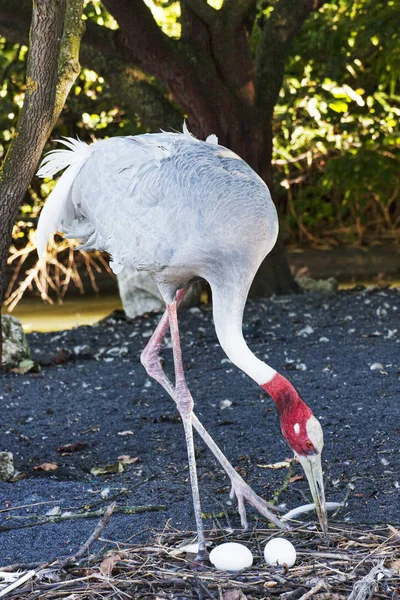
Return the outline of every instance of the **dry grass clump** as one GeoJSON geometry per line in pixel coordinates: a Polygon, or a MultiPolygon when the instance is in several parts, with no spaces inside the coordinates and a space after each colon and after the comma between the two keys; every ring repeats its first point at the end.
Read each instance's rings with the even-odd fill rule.
{"type": "Polygon", "coordinates": [[[39,292],[42,299],[53,305],[55,296],[57,302],[61,302],[72,283],[83,295],[84,287],[81,274],[86,271],[92,288],[95,292],[99,291],[96,281],[96,276],[104,271],[113,276],[107,261],[101,252],[88,252],[81,250],[74,252],[79,246],[79,242],[66,239],[56,242],[52,235],[47,245],[46,262],[37,260],[35,235],[32,229],[28,235],[28,240],[25,246],[19,250],[12,245],[7,263],[13,267],[13,274],[11,278],[5,295],[6,299],[4,303],[11,312],[21,299],[23,295],[27,290],[31,291],[35,289],[39,292]],[[23,275],[23,268],[28,266],[23,275]]]}

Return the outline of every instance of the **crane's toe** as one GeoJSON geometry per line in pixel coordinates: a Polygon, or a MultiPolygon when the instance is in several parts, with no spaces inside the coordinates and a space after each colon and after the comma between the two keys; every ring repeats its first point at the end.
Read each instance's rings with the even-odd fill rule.
{"type": "Polygon", "coordinates": [[[279,508],[268,503],[254,492],[246,482],[238,475],[237,480],[236,478],[231,480],[232,485],[230,495],[231,499],[236,498],[238,503],[238,510],[241,520],[241,524],[244,530],[248,529],[248,524],[245,505],[245,501],[251,505],[262,515],[278,527],[284,530],[289,530],[292,528],[286,523],[281,521],[271,510],[275,511],[279,508]]]}
{"type": "Polygon", "coordinates": [[[232,499],[236,498],[238,503],[238,510],[240,517],[243,530],[248,530],[248,524],[246,510],[244,500],[244,496],[238,490],[237,492],[234,485],[232,481],[232,485],[230,494],[230,498],[232,499]]]}

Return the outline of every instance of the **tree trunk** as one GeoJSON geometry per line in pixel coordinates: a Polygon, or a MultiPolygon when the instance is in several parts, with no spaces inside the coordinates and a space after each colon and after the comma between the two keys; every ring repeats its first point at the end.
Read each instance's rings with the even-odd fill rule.
{"type": "MultiPolygon", "coordinates": [[[[272,114],[269,122],[264,123],[263,133],[261,130],[253,110],[253,115],[245,114],[242,118],[242,136],[238,136],[238,140],[232,139],[230,148],[241,156],[260,176],[266,183],[274,200],[274,194],[272,160],[273,137],[272,130],[272,114]]],[[[257,273],[248,295],[253,298],[300,292],[300,288],[294,279],[288,263],[286,251],[281,232],[273,249],[264,260],[257,273]]],[[[220,140],[221,145],[225,145],[224,140],[220,140]]],[[[236,125],[236,130],[240,131],[240,127],[236,125]]]]}
{"type": "MultiPolygon", "coordinates": [[[[272,132],[273,110],[283,79],[285,62],[293,35],[300,29],[308,14],[325,0],[298,0],[294,18],[291,18],[291,0],[280,0],[260,43],[260,61],[254,70],[246,20],[255,3],[251,0],[225,3],[219,12],[206,3],[196,0],[181,0],[182,16],[182,39],[178,42],[163,35],[143,1],[104,0],[107,7],[119,23],[120,28],[117,37],[117,48],[125,60],[156,76],[169,90],[188,116],[189,129],[202,140],[211,133],[217,134],[220,143],[240,155],[266,182],[273,197],[272,180],[272,132]],[[281,50],[276,69],[270,59],[281,50]],[[272,39],[273,47],[268,55],[268,38],[272,39]]],[[[264,296],[299,291],[291,274],[281,236],[276,245],[259,270],[251,290],[252,296],[264,296]]]]}
{"type": "Polygon", "coordinates": [[[78,60],[80,39],[83,33],[82,11],[83,7],[83,0],[35,0],[33,8],[27,69],[25,98],[15,135],[10,145],[0,171],[0,369],[2,362],[2,341],[1,312],[5,289],[5,272],[8,250],[11,242],[12,230],[20,205],[35,172],[45,144],[63,107],[65,100],[74,81],[79,72],[78,60]]]}

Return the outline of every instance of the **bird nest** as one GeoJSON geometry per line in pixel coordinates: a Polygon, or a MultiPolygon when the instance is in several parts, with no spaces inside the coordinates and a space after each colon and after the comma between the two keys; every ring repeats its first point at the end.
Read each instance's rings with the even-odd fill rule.
{"type": "MultiPolygon", "coordinates": [[[[155,533],[150,544],[113,543],[114,550],[95,556],[88,553],[82,558],[71,557],[65,560],[39,565],[25,565],[26,572],[21,571],[22,564],[3,568],[2,575],[15,575],[14,590],[11,583],[0,586],[0,597],[29,600],[39,600],[158,599],[186,599],[239,600],[269,598],[279,598],[283,600],[326,600],[385,598],[398,599],[400,594],[400,531],[390,526],[361,526],[330,524],[329,541],[323,539],[314,525],[303,525],[285,536],[295,544],[298,559],[292,568],[266,566],[263,559],[263,549],[266,542],[273,537],[281,535],[281,531],[271,528],[242,532],[222,530],[207,531],[207,537],[210,547],[226,541],[237,541],[247,546],[254,555],[253,567],[234,574],[218,571],[209,564],[202,566],[194,564],[194,555],[187,554],[182,547],[191,541],[193,533],[174,530],[168,527],[161,533],[155,533]]],[[[103,537],[95,536],[103,542],[110,542],[103,537]]]]}

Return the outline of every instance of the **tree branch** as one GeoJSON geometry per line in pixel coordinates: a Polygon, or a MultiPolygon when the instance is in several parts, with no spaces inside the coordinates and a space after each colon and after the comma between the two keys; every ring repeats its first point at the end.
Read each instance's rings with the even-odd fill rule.
{"type": "Polygon", "coordinates": [[[208,24],[212,23],[217,11],[210,5],[204,0],[183,0],[191,9],[204,23],[208,24]]]}
{"type": "Polygon", "coordinates": [[[253,74],[253,64],[250,52],[250,48],[247,31],[245,25],[241,22],[236,24],[224,18],[220,18],[215,20],[211,30],[212,50],[213,59],[218,71],[219,76],[229,92],[231,96],[247,107],[253,107],[255,98],[253,74]]]}
{"type": "Polygon", "coordinates": [[[242,23],[253,9],[255,9],[258,0],[225,0],[221,9],[223,14],[228,18],[231,23],[236,24],[242,23]]]}
{"type": "MultiPolygon", "coordinates": [[[[197,36],[194,40],[191,34],[187,42],[172,40],[162,32],[154,20],[149,10],[142,0],[104,0],[107,6],[120,25],[120,29],[116,31],[99,26],[88,19],[82,43],[82,61],[111,81],[116,82],[116,89],[122,88],[124,100],[152,128],[162,127],[169,118],[175,128],[179,113],[173,106],[167,107],[167,101],[159,90],[152,91],[142,83],[132,82],[132,66],[150,74],[169,90],[176,101],[189,116],[189,125],[200,138],[218,130],[220,136],[231,134],[231,126],[227,123],[226,127],[218,126],[218,121],[230,120],[229,116],[234,109],[226,83],[221,80],[212,56],[211,43],[206,25],[193,12],[188,4],[184,7],[197,36]],[[151,95],[151,104],[140,109],[138,103],[143,94],[147,96],[151,95]],[[217,117],[214,106],[219,105],[226,116],[217,117]],[[123,80],[126,70],[130,73],[129,82],[123,80]],[[163,117],[163,123],[156,122],[156,114],[163,117]],[[204,27],[199,35],[199,25],[204,27]],[[197,68],[192,68],[195,60],[197,68]],[[209,90],[206,95],[204,89],[209,90]],[[197,40],[200,34],[201,40],[197,40]]],[[[0,0],[0,33],[6,35],[11,16],[13,23],[28,23],[30,4],[27,0],[22,0],[22,10],[15,11],[14,0],[0,0]],[[4,7],[7,6],[8,19],[3,21],[4,7]]],[[[18,39],[14,36],[13,41],[24,42],[26,37],[18,35],[18,39]]],[[[229,144],[229,138],[224,142],[229,144]]]]}
{"type": "MultiPolygon", "coordinates": [[[[118,94],[124,101],[129,111],[139,116],[149,129],[156,131],[160,128],[167,130],[171,128],[180,129],[183,118],[182,113],[165,97],[161,89],[147,81],[144,76],[137,76],[138,70],[131,67],[121,60],[115,46],[115,31],[98,25],[92,20],[88,20],[80,49],[80,61],[82,65],[92,69],[105,78],[113,89],[118,90],[118,94]]],[[[14,0],[0,0],[0,33],[10,42],[28,45],[28,35],[32,9],[32,3],[21,0],[21,4],[16,11],[14,0]]]]}
{"type": "MultiPolygon", "coordinates": [[[[113,87],[118,90],[121,97],[129,110],[136,115],[139,115],[141,121],[152,131],[158,131],[160,128],[168,131],[172,129],[181,130],[183,119],[182,113],[163,95],[162,90],[150,83],[145,79],[138,78],[134,69],[121,62],[114,61],[115,69],[110,64],[108,69],[104,72],[104,76],[111,85],[113,87]]],[[[93,63],[92,68],[96,69],[95,63],[93,63]]]]}
{"type": "Polygon", "coordinates": [[[299,32],[308,16],[314,11],[318,10],[327,0],[287,0],[280,0],[275,6],[271,15],[264,25],[256,59],[256,102],[259,107],[266,108],[265,115],[267,119],[271,118],[283,81],[285,64],[293,37],[299,32]]]}
{"type": "Polygon", "coordinates": [[[181,0],[181,24],[182,28],[181,33],[181,42],[183,43],[202,58],[206,56],[210,57],[211,50],[210,43],[210,38],[208,24],[196,14],[191,7],[190,3],[183,0],[181,0]]]}
{"type": "Polygon", "coordinates": [[[215,130],[217,121],[216,115],[208,100],[208,96],[204,92],[205,81],[207,74],[201,69],[194,69],[192,61],[187,54],[183,43],[169,38],[163,33],[154,20],[149,10],[142,0],[105,0],[105,5],[117,21],[120,28],[117,33],[116,42],[117,49],[123,59],[128,63],[137,66],[154,77],[169,90],[185,112],[189,114],[189,120],[197,135],[204,136],[215,130]]]}
{"type": "Polygon", "coordinates": [[[130,62],[146,70],[153,61],[160,61],[160,70],[162,70],[163,62],[175,59],[173,47],[176,43],[165,35],[157,24],[152,15],[150,10],[142,0],[105,0],[104,3],[106,7],[118,22],[120,28],[117,32],[116,39],[116,43],[117,49],[121,51],[125,57],[127,55],[130,62]]]}

